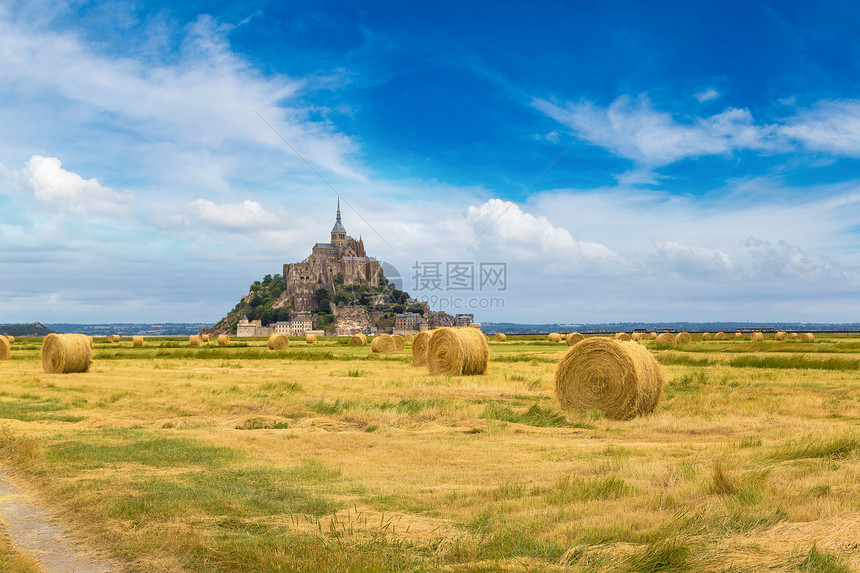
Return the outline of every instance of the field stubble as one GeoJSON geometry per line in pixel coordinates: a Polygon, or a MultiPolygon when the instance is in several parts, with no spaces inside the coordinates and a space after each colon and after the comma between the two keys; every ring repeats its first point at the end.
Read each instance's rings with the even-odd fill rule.
{"type": "MultiPolygon", "coordinates": [[[[860,571],[860,376],[854,365],[860,358],[858,341],[839,337],[807,343],[698,342],[654,351],[666,374],[664,396],[654,415],[623,422],[605,420],[598,412],[562,413],[552,392],[552,374],[567,346],[509,336],[506,343],[492,343],[489,374],[469,377],[432,376],[411,365],[410,348],[383,356],[332,338],[282,351],[267,351],[265,339],[224,346],[192,348],[175,340],[147,340],[146,347],[95,342],[95,363],[87,374],[47,375],[40,370],[37,340],[16,341],[11,359],[0,364],[3,465],[29,480],[92,542],[124,562],[129,571],[707,571],[860,571]],[[816,347],[809,352],[784,351],[788,347],[816,347]]],[[[0,544],[0,561],[16,557],[0,544]]]]}

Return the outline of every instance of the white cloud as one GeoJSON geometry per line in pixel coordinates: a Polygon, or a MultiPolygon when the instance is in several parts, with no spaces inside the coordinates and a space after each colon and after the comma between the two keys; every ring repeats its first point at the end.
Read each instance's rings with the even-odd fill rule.
{"type": "Polygon", "coordinates": [[[788,119],[780,129],[782,134],[799,142],[809,149],[815,151],[821,151],[839,156],[860,157],[860,100],[836,100],[819,102],[814,108],[799,111],[796,116],[788,119]]]}
{"type": "Polygon", "coordinates": [[[534,107],[572,129],[582,140],[607,149],[618,155],[648,166],[667,165],[683,159],[711,155],[728,155],[738,149],[769,149],[773,147],[772,128],[756,126],[748,109],[730,108],[709,118],[697,118],[688,123],[679,123],[668,113],[656,111],[646,95],[635,98],[620,96],[607,109],[600,108],[589,102],[569,103],[563,107],[541,99],[533,100],[534,107]]]}
{"type": "Polygon", "coordinates": [[[758,276],[764,278],[789,278],[803,281],[844,280],[857,280],[860,275],[856,270],[846,269],[831,259],[824,257],[817,259],[806,255],[799,247],[781,239],[773,242],[750,237],[744,244],[752,259],[753,269],[758,276]]]}
{"type": "Polygon", "coordinates": [[[134,200],[133,193],[120,193],[102,185],[96,178],[85,179],[76,173],[63,169],[61,162],[58,158],[33,155],[21,172],[21,181],[40,203],[58,206],[62,211],[77,215],[96,213],[116,215],[128,215],[128,204],[134,200]]]}
{"type": "Polygon", "coordinates": [[[723,251],[691,245],[686,245],[671,241],[654,240],[654,245],[656,249],[658,260],[667,266],[673,271],[690,278],[726,278],[734,273],[735,266],[730,256],[723,251]]]}
{"type": "Polygon", "coordinates": [[[695,94],[695,98],[701,103],[703,103],[714,100],[720,97],[720,93],[712,87],[708,87],[708,88],[702,91],[695,94]]]}
{"type": "MultiPolygon", "coordinates": [[[[250,233],[274,229],[278,227],[280,223],[279,217],[264,210],[258,202],[246,200],[238,204],[218,204],[205,199],[198,199],[185,205],[184,210],[189,214],[212,226],[232,231],[250,233]]],[[[178,220],[174,217],[166,220],[168,224],[180,224],[181,220],[178,220]]]]}

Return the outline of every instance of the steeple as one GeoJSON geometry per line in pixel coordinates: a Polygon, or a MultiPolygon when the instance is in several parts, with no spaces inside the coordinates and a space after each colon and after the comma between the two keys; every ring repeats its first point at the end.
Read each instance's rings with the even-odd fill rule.
{"type": "Polygon", "coordinates": [[[331,243],[340,247],[346,239],[346,231],[341,221],[341,214],[339,198],[338,199],[338,203],[336,221],[331,233],[331,243]]]}

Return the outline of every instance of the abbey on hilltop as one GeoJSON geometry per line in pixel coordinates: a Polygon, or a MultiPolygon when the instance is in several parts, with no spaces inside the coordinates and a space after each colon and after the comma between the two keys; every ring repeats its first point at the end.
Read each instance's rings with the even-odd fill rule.
{"type": "Polygon", "coordinates": [[[336,221],[332,229],[330,242],[314,244],[311,255],[301,262],[283,264],[283,280],[285,284],[285,296],[292,299],[294,310],[300,312],[313,310],[318,306],[314,293],[322,287],[334,293],[336,284],[351,285],[364,285],[375,287],[380,285],[381,267],[377,259],[367,256],[361,237],[357,240],[348,235],[341,221],[340,203],[338,198],[336,221]]]}

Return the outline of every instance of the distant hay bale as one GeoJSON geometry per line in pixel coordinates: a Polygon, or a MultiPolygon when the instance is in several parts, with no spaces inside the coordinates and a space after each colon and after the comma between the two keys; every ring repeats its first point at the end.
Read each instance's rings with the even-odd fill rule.
{"type": "Polygon", "coordinates": [[[414,366],[425,366],[427,359],[427,349],[431,334],[427,332],[420,332],[413,340],[411,349],[412,355],[412,361],[414,366]]]}
{"type": "Polygon", "coordinates": [[[365,346],[367,343],[366,335],[362,333],[356,333],[350,338],[349,343],[352,346],[365,346]]]}
{"type": "Polygon", "coordinates": [[[798,338],[799,336],[800,335],[796,332],[793,332],[789,334],[789,338],[794,339],[798,338]]]}
{"type": "Polygon", "coordinates": [[[449,328],[445,327],[435,331],[429,341],[427,349],[426,365],[430,374],[435,375],[443,374],[456,375],[480,375],[486,372],[489,359],[489,348],[486,339],[479,330],[472,328],[449,328]]]}
{"type": "Polygon", "coordinates": [[[814,334],[810,332],[806,332],[808,333],[805,333],[800,337],[802,342],[814,342],[815,340],[814,334]]]}
{"type": "Polygon", "coordinates": [[[653,340],[657,338],[657,332],[652,332],[649,334],[649,338],[653,340]]]}
{"type": "Polygon", "coordinates": [[[395,341],[393,336],[386,334],[380,334],[371,341],[371,351],[375,353],[389,353],[397,351],[397,342],[395,341]]]}
{"type": "Polygon", "coordinates": [[[142,336],[133,336],[132,341],[133,348],[134,347],[140,347],[144,346],[144,337],[142,336]]]}
{"type": "Polygon", "coordinates": [[[408,334],[404,336],[406,342],[410,342],[414,340],[414,335],[410,334],[408,334]]]}
{"type": "Polygon", "coordinates": [[[7,337],[0,336],[0,360],[6,360],[10,357],[11,351],[11,345],[9,342],[7,337]]]}
{"type": "Polygon", "coordinates": [[[230,343],[230,339],[229,335],[223,334],[217,336],[217,344],[220,345],[229,345],[230,343]]]}
{"type": "Polygon", "coordinates": [[[684,331],[677,334],[675,338],[675,344],[688,344],[692,342],[692,337],[689,333],[684,331]]]}
{"type": "Polygon", "coordinates": [[[629,341],[631,340],[630,336],[626,333],[622,332],[619,332],[614,335],[615,340],[622,341],[629,341]]]}
{"type": "Polygon", "coordinates": [[[15,341],[16,340],[14,336],[8,335],[7,334],[6,338],[11,346],[12,343],[13,345],[15,341]]]}
{"type": "Polygon", "coordinates": [[[738,330],[735,334],[735,338],[738,339],[743,339],[744,337],[743,333],[739,331],[738,330]]]}
{"type": "Polygon", "coordinates": [[[631,339],[636,342],[641,341],[643,337],[643,333],[639,332],[633,332],[631,335],[631,339]]]}
{"type": "Polygon", "coordinates": [[[201,338],[200,335],[190,335],[189,338],[189,342],[191,346],[200,346],[201,342],[201,338]]]}
{"type": "Polygon", "coordinates": [[[702,339],[703,341],[707,340],[711,340],[713,337],[711,333],[709,332],[704,332],[702,335],[702,339]]]}
{"type": "Polygon", "coordinates": [[[267,345],[270,350],[286,350],[289,346],[289,339],[287,335],[280,333],[275,333],[268,338],[267,345]]]}
{"type": "Polygon", "coordinates": [[[577,332],[571,332],[566,335],[565,339],[568,346],[572,346],[577,343],[581,341],[585,338],[581,333],[577,332]]]}
{"type": "Polygon", "coordinates": [[[550,342],[561,342],[562,338],[560,333],[555,332],[548,334],[547,340],[550,342]]]}
{"type": "Polygon", "coordinates": [[[210,342],[210,338],[209,334],[201,334],[200,337],[201,342],[205,343],[209,343],[210,342]]]}
{"type": "Polygon", "coordinates": [[[786,341],[788,337],[788,334],[784,331],[780,331],[776,333],[775,338],[776,341],[786,341]]]}
{"type": "Polygon", "coordinates": [[[665,332],[656,336],[655,341],[655,346],[662,347],[673,345],[675,344],[676,340],[675,336],[671,333],[665,332]]]}
{"type": "Polygon", "coordinates": [[[502,333],[496,333],[493,339],[497,342],[506,342],[507,339],[506,334],[502,333]]]}
{"type": "Polygon", "coordinates": [[[397,350],[404,350],[405,348],[405,339],[403,336],[394,334],[396,335],[391,335],[394,340],[396,344],[397,350]]]}
{"type": "Polygon", "coordinates": [[[87,372],[92,362],[92,350],[85,335],[77,334],[52,334],[45,336],[41,351],[41,359],[43,368],[46,373],[80,373],[87,372]]]}
{"type": "Polygon", "coordinates": [[[318,341],[318,339],[317,335],[313,334],[308,334],[305,336],[305,340],[306,344],[312,345],[316,345],[318,341]]]}
{"type": "Polygon", "coordinates": [[[119,335],[115,334],[114,334],[112,335],[111,335],[107,338],[108,342],[113,343],[119,343],[121,339],[119,335]]]}
{"type": "Polygon", "coordinates": [[[726,339],[726,335],[725,332],[719,331],[721,332],[717,332],[714,337],[715,340],[724,340],[726,339]]]}
{"type": "Polygon", "coordinates": [[[754,342],[761,342],[765,339],[762,332],[753,332],[751,335],[751,341],[754,342]]]}
{"type": "Polygon", "coordinates": [[[653,412],[660,398],[663,384],[663,377],[659,366],[649,351],[639,344],[602,337],[592,337],[573,346],[558,364],[555,374],[555,392],[562,409],[582,412],[599,409],[607,418],[621,420],[653,412]]]}

